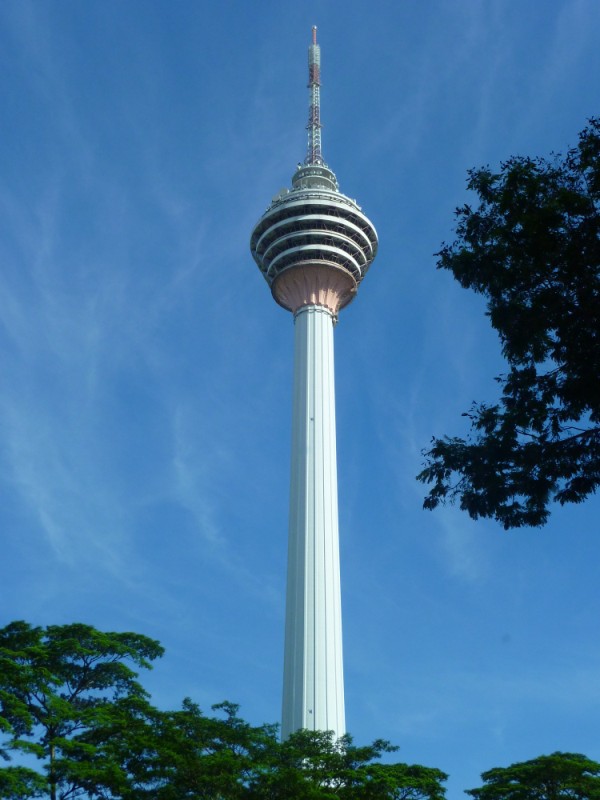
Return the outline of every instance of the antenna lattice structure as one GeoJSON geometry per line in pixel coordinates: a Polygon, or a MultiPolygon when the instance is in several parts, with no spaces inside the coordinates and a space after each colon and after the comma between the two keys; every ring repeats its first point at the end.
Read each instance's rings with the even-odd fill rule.
{"type": "Polygon", "coordinates": [[[291,189],[280,190],[255,226],[250,241],[251,252],[278,304],[293,313],[295,328],[290,497],[282,729],[283,738],[302,728],[334,732],[339,737],[345,733],[338,515],[333,333],[339,310],[352,301],[378,249],[376,229],[354,201],[340,193],[336,176],[323,160],[321,149],[320,93],[320,51],[314,26],[309,53],[309,108],[307,157],[293,175],[291,189]]]}
{"type": "Polygon", "coordinates": [[[309,47],[309,56],[308,60],[309,72],[309,115],[307,127],[308,133],[308,147],[307,154],[304,164],[309,165],[323,165],[321,146],[320,98],[320,47],[317,43],[317,28],[313,25],[312,32],[312,43],[309,47]]]}

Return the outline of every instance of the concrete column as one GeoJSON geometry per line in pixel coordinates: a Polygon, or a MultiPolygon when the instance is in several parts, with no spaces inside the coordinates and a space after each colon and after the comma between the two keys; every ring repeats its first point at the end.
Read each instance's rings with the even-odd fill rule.
{"type": "Polygon", "coordinates": [[[333,334],[333,315],[324,306],[310,305],[300,308],[295,315],[295,346],[288,559],[282,728],[283,739],[298,729],[333,730],[338,737],[345,733],[337,483],[333,334]]]}

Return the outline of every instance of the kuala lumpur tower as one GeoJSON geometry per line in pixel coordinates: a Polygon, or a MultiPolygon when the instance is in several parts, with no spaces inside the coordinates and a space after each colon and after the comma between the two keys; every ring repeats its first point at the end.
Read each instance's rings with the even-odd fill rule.
{"type": "Polygon", "coordinates": [[[339,192],[336,176],[323,160],[321,146],[320,97],[320,51],[314,26],[309,51],[309,104],[307,157],[292,176],[292,188],[279,193],[256,225],[251,236],[251,252],[265,278],[277,303],[294,314],[295,342],[287,588],[282,726],[282,738],[301,728],[334,732],[339,737],[345,733],[338,515],[333,342],[333,330],[339,311],[354,299],[358,287],[375,256],[378,242],[374,227],[355,202],[339,192]]]}

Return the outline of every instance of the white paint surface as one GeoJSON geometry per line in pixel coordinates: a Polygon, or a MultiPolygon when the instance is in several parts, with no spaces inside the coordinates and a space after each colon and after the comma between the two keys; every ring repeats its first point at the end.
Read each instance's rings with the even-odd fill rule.
{"type": "Polygon", "coordinates": [[[295,350],[288,564],[282,732],[284,738],[297,729],[332,730],[339,736],[345,733],[338,515],[333,336],[333,317],[326,308],[312,305],[300,309],[295,316],[295,350]]]}

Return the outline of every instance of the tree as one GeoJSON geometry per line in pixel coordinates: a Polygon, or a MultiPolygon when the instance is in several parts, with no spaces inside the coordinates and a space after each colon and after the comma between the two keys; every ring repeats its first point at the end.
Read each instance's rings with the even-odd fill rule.
{"type": "Polygon", "coordinates": [[[485,296],[491,324],[497,331],[510,370],[496,379],[502,388],[499,403],[475,403],[467,414],[471,432],[467,439],[456,437],[434,438],[425,453],[425,464],[417,479],[432,486],[423,506],[432,509],[444,502],[457,500],[472,518],[489,517],[497,519],[505,528],[542,525],[548,520],[550,502],[580,503],[597,489],[600,478],[600,119],[592,119],[580,135],[578,147],[552,159],[512,157],[496,173],[487,168],[469,171],[468,188],[478,194],[479,204],[476,210],[467,205],[457,209],[457,239],[438,253],[438,268],[449,269],[461,285],[485,296]]]}
{"type": "Polygon", "coordinates": [[[93,798],[120,797],[129,784],[127,773],[117,761],[106,758],[105,744],[118,723],[123,731],[136,729],[135,721],[145,720],[151,711],[145,691],[137,681],[137,674],[130,665],[149,669],[150,661],[162,655],[163,649],[156,641],[134,633],[104,633],[82,623],[45,628],[33,627],[24,622],[15,622],[0,630],[0,727],[6,738],[3,751],[14,751],[40,759],[44,763],[45,775],[30,767],[10,767],[0,771],[1,796],[28,797],[48,796],[53,800],[70,800],[82,796],[93,798]]]}
{"type": "MultiPolygon", "coordinates": [[[[135,775],[136,793],[131,797],[139,800],[146,797],[152,800],[192,800],[226,798],[230,800],[249,797],[248,786],[253,777],[265,768],[266,753],[277,745],[276,726],[266,725],[255,727],[238,717],[238,705],[226,702],[213,706],[216,716],[207,716],[189,699],[185,699],[180,710],[161,713],[151,749],[147,748],[135,765],[128,761],[128,770],[135,775]]],[[[110,741],[122,750],[126,760],[130,758],[130,747],[128,741],[117,737],[110,741]]],[[[120,762],[124,756],[116,756],[120,762]]]]}
{"type": "Polygon", "coordinates": [[[400,763],[383,763],[379,760],[382,755],[395,752],[398,748],[383,740],[377,740],[371,745],[360,747],[354,746],[349,735],[336,739],[332,732],[301,730],[294,733],[283,743],[273,742],[262,767],[250,778],[248,799],[253,800],[286,800],[291,797],[297,800],[332,800],[336,798],[347,800],[443,800],[446,792],[442,785],[448,776],[438,769],[400,763]]]}
{"type": "Polygon", "coordinates": [[[380,757],[397,749],[386,742],[378,741],[367,747],[355,747],[349,735],[337,740],[332,732],[302,730],[293,734],[284,742],[279,741],[275,725],[252,726],[238,716],[238,707],[230,702],[212,707],[220,716],[206,717],[194,702],[185,700],[181,711],[165,713],[163,720],[164,727],[157,741],[157,750],[150,758],[143,791],[135,794],[136,800],[147,797],[155,800],[203,800],[208,798],[234,800],[330,800],[336,798],[351,800],[443,800],[446,775],[439,770],[416,765],[380,763],[380,757]]]}
{"type": "Polygon", "coordinates": [[[4,800],[26,800],[30,798],[42,797],[44,792],[45,784],[43,777],[32,770],[25,767],[11,767],[0,769],[0,797],[4,800]]]}
{"type": "Polygon", "coordinates": [[[468,790],[465,792],[478,800],[563,800],[598,800],[600,796],[600,764],[589,759],[583,755],[557,752],[548,756],[541,756],[532,760],[514,764],[505,768],[496,768],[482,774],[482,778],[486,785],[480,788],[468,790]]]}

